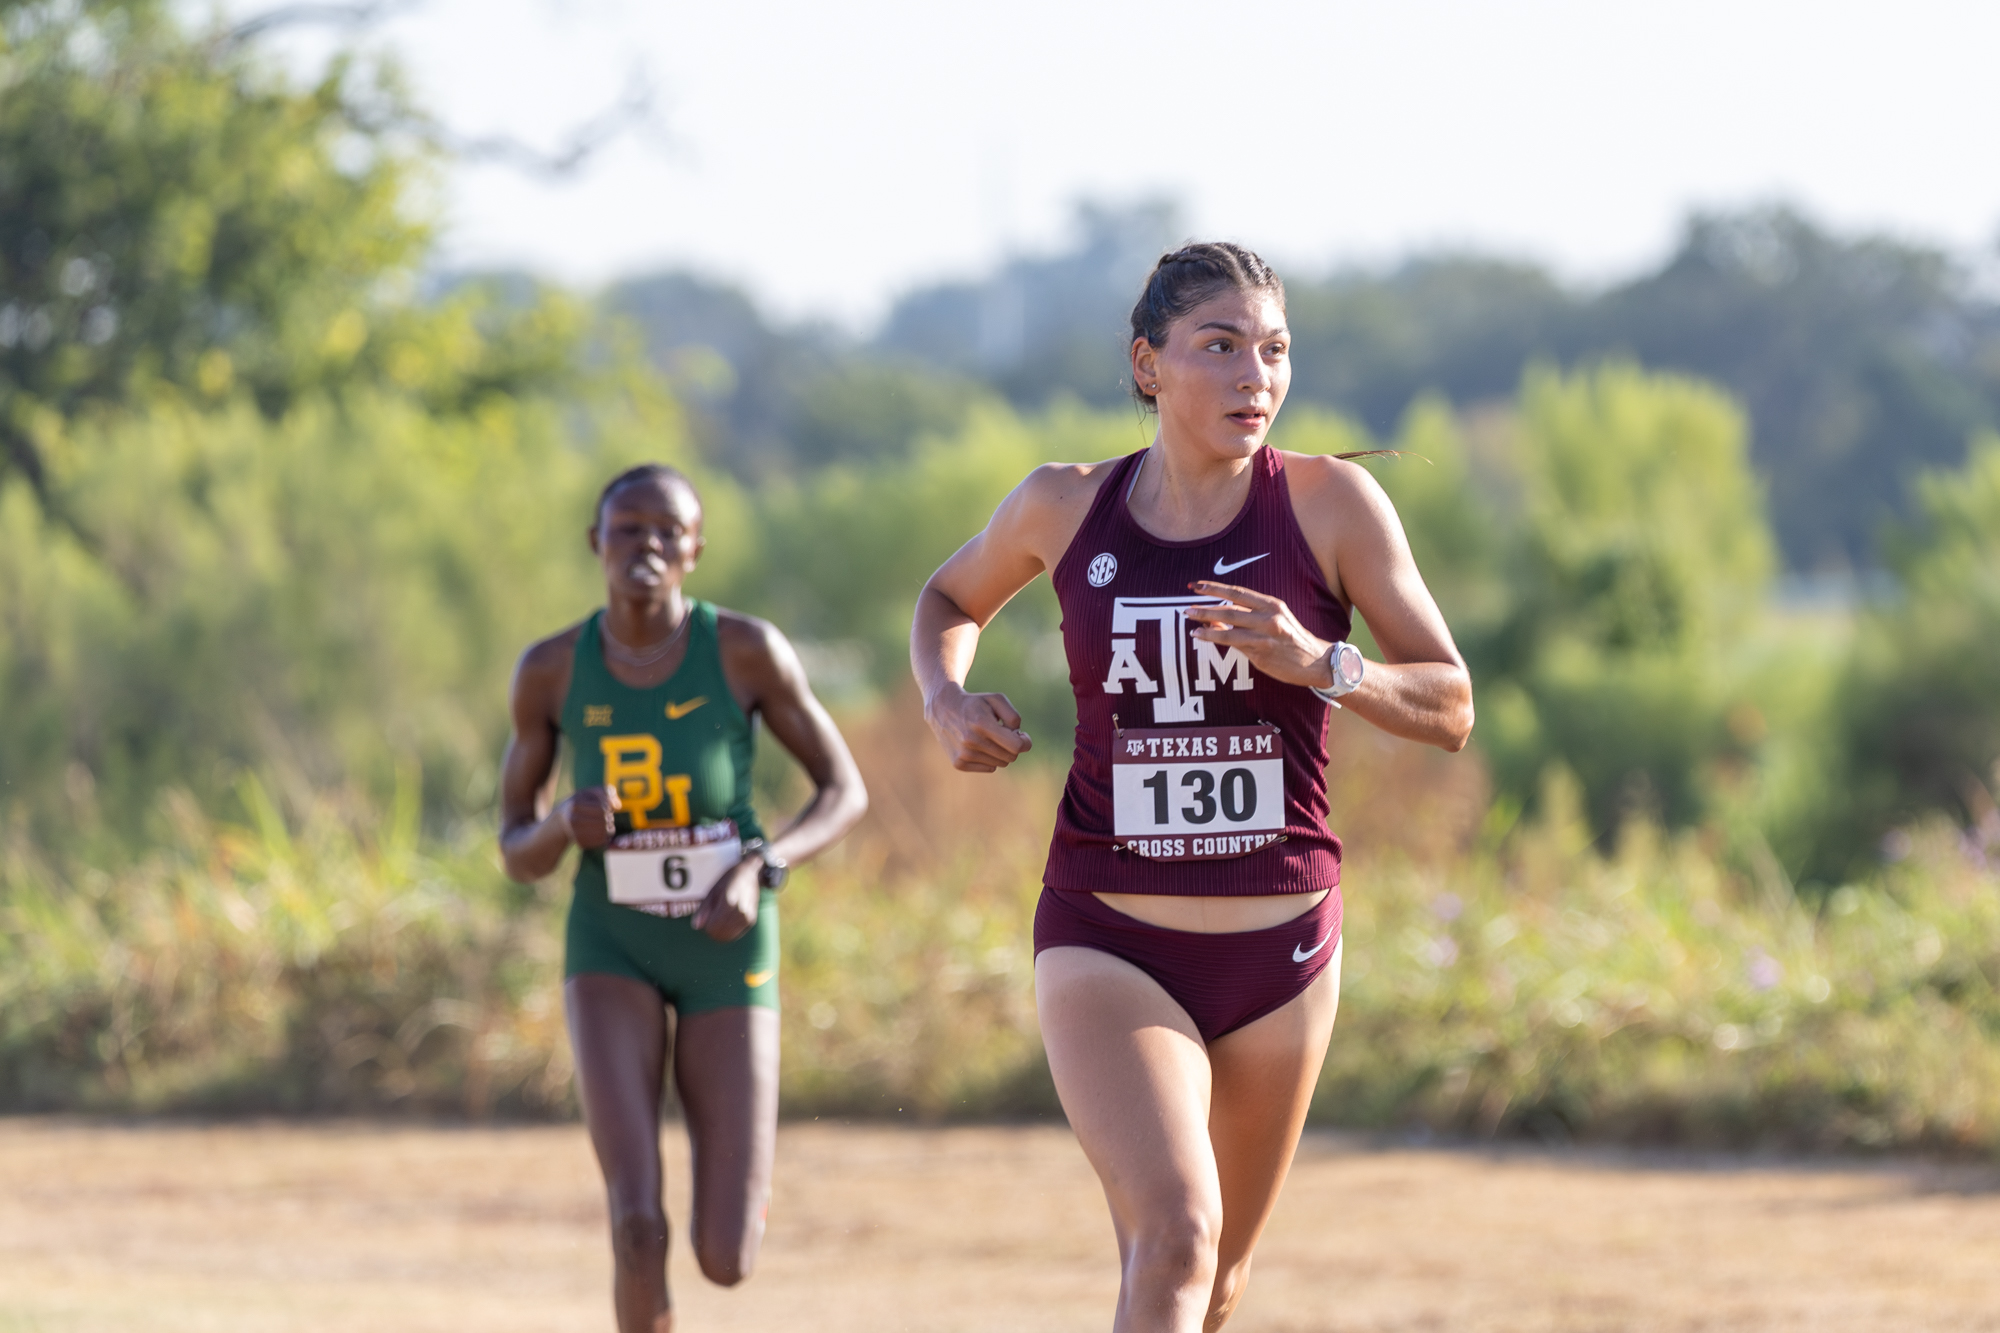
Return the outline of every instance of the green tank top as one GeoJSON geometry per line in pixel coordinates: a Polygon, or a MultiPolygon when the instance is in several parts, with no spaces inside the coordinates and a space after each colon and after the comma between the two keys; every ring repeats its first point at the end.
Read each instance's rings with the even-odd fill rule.
{"type": "MultiPolygon", "coordinates": [[[[681,666],[661,685],[638,690],[615,679],[605,664],[600,633],[601,609],[585,623],[576,642],[570,683],[561,714],[561,729],[571,744],[574,788],[613,785],[625,807],[616,815],[616,830],[684,827],[730,818],[744,839],[763,835],[751,802],[752,726],[729,692],[720,657],[716,609],[712,604],[690,599],[689,640],[681,666]]],[[[585,849],[577,871],[576,887],[606,893],[603,852],[585,849]]]]}

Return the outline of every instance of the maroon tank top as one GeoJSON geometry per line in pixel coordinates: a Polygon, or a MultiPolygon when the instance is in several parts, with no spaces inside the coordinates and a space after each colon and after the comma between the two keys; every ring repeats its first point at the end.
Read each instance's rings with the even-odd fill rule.
{"type": "Polygon", "coordinates": [[[1130,514],[1126,497],[1146,450],[1117,462],[1053,575],[1078,718],[1074,758],[1057,818],[1043,882],[1056,891],[1233,896],[1305,893],[1338,887],[1342,843],[1327,829],[1326,730],[1330,709],[1309,690],[1256,673],[1241,652],[1192,638],[1187,609],[1217,601],[1191,592],[1190,582],[1211,578],[1282,598],[1308,630],[1329,641],[1347,638],[1351,617],[1330,591],[1295,519],[1281,456],[1267,445],[1253,455],[1248,499],[1234,520],[1218,534],[1194,541],[1170,542],[1147,534],[1130,514]]]}

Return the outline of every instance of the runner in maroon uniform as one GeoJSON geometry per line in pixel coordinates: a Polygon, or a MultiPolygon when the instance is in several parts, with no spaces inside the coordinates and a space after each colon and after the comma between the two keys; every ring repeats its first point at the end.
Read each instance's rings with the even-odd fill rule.
{"type": "Polygon", "coordinates": [[[1335,458],[1278,453],[1263,442],[1291,378],[1282,284],[1258,257],[1233,245],[1200,244],[1162,258],[1132,314],[1134,392],[1160,416],[1153,446],[1120,460],[1037,468],[927,584],[917,606],[911,653],[931,725],[962,771],[994,772],[1031,746],[1007,698],[963,689],[981,630],[1017,591],[1046,571],[1057,589],[1078,716],[1075,758],[1056,823],[1035,930],[1037,997],[1045,1044],[1064,1110],[1106,1189],[1123,1262],[1118,1330],[1219,1329],[1242,1296],[1252,1252],[1292,1158],[1334,1021],[1339,976],[1340,842],[1326,827],[1325,734],[1333,700],[1390,733],[1457,751],[1473,726],[1469,675],[1416,569],[1392,505],[1362,468],[1335,458]],[[1352,610],[1364,615],[1385,660],[1364,664],[1346,639],[1352,610]]]}

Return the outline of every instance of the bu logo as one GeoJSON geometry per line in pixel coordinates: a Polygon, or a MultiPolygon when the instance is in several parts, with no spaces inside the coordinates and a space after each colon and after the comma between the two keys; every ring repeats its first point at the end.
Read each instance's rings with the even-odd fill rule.
{"type": "Polygon", "coordinates": [[[1234,691],[1254,688],[1250,663],[1240,650],[1190,638],[1187,612],[1190,608],[1226,604],[1218,598],[1116,598],[1112,618],[1112,662],[1103,686],[1106,693],[1123,694],[1128,680],[1138,693],[1159,695],[1153,701],[1153,721],[1160,724],[1204,721],[1205,701],[1197,695],[1217,689],[1219,681],[1229,681],[1234,691]],[[1160,682],[1148,675],[1137,656],[1137,633],[1140,623],[1151,621],[1158,627],[1160,682]],[[1192,665],[1187,649],[1193,644],[1192,665]]]}
{"type": "Polygon", "coordinates": [[[1097,555],[1091,562],[1087,570],[1087,578],[1092,587],[1102,588],[1107,585],[1115,578],[1117,570],[1117,561],[1114,555],[1107,552],[1097,555]]]}

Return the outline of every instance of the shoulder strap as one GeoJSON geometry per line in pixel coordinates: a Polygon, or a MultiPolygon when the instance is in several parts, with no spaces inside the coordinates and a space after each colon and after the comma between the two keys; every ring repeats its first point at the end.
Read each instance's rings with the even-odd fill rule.
{"type": "Polygon", "coordinates": [[[561,731],[572,736],[577,735],[582,726],[579,698],[581,693],[595,688],[608,673],[604,664],[599,629],[603,611],[600,607],[582,624],[573,647],[573,655],[568,687],[559,714],[561,731]]]}
{"type": "Polygon", "coordinates": [[[1112,472],[1098,492],[1079,532],[1090,529],[1118,512],[1123,505],[1126,491],[1131,482],[1133,471],[1138,467],[1146,452],[1144,447],[1119,460],[1112,472]]]}

